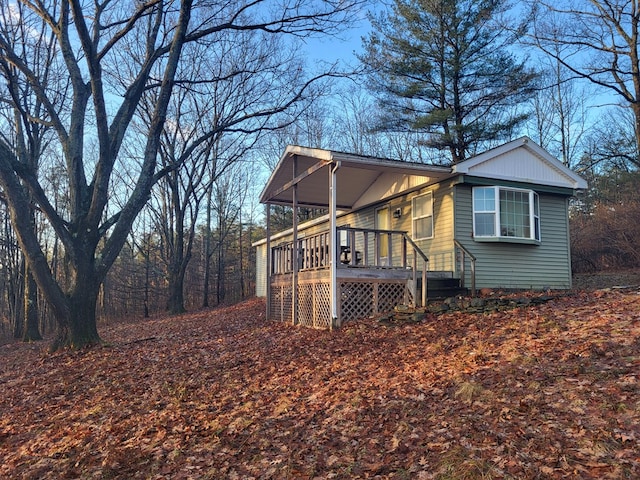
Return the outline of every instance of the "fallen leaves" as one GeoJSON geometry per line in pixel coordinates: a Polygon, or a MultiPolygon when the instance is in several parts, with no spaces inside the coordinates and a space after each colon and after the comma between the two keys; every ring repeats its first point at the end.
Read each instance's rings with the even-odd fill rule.
{"type": "Polygon", "coordinates": [[[640,476],[640,400],[638,378],[640,371],[640,295],[630,290],[569,295],[543,305],[487,314],[450,313],[430,316],[421,323],[385,328],[372,319],[353,322],[336,332],[317,331],[264,320],[264,304],[257,299],[224,309],[107,327],[102,332],[110,347],[48,355],[30,345],[15,344],[0,347],[0,460],[0,478],[216,479],[221,478],[412,478],[431,479],[636,478],[640,476]]]}

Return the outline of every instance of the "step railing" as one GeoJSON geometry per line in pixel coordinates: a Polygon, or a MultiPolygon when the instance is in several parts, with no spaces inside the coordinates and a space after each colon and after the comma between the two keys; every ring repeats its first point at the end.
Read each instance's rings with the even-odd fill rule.
{"type": "Polygon", "coordinates": [[[466,259],[469,258],[471,281],[471,294],[474,298],[476,295],[476,257],[460,242],[456,239],[454,239],[454,244],[456,248],[456,256],[459,260],[459,264],[460,284],[461,288],[465,288],[466,259]]]}

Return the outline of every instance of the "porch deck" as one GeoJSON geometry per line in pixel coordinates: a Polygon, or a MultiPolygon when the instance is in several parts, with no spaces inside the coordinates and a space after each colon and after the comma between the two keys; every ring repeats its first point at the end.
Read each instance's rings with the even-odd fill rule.
{"type": "Polygon", "coordinates": [[[398,304],[423,305],[426,301],[426,276],[428,259],[403,231],[378,230],[337,227],[335,283],[337,303],[337,319],[331,320],[331,301],[330,236],[328,231],[298,239],[296,249],[293,242],[286,242],[271,248],[270,301],[269,313],[272,319],[318,328],[331,328],[347,321],[390,311],[398,304]],[[418,291],[419,278],[423,287],[418,291]]]}

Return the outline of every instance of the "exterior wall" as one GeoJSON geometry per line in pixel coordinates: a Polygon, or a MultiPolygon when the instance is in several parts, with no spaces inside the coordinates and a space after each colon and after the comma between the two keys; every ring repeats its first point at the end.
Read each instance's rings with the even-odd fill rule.
{"type": "MultiPolygon", "coordinates": [[[[540,200],[541,244],[537,245],[503,242],[482,242],[473,240],[472,186],[463,184],[455,185],[432,185],[396,198],[384,203],[341,216],[337,220],[337,225],[371,229],[375,228],[375,214],[377,207],[388,206],[391,216],[390,229],[407,231],[413,239],[411,207],[413,197],[433,191],[434,235],[432,239],[415,241],[428,258],[430,271],[457,271],[455,248],[453,242],[454,238],[460,242],[477,258],[476,269],[476,288],[553,289],[571,288],[571,270],[569,244],[569,232],[566,196],[538,192],[540,200]],[[393,218],[393,211],[400,208],[402,212],[400,219],[393,218]]],[[[266,244],[259,244],[257,248],[256,271],[256,296],[266,296],[266,244]]],[[[326,230],[329,222],[314,222],[310,227],[301,226],[299,238],[326,230]]],[[[393,254],[396,259],[400,257],[401,242],[395,242],[393,254]]],[[[467,260],[465,285],[471,285],[470,266],[467,260]]],[[[291,240],[291,235],[278,238],[272,245],[291,240]]],[[[410,248],[408,255],[410,265],[413,255],[410,248]]],[[[362,246],[356,243],[356,250],[362,250],[362,246]]]]}
{"type": "MultiPolygon", "coordinates": [[[[399,207],[403,211],[400,219],[391,218],[391,229],[407,231],[410,237],[414,239],[414,234],[412,230],[412,198],[429,192],[433,192],[433,210],[434,232],[433,238],[423,240],[413,240],[429,259],[428,270],[433,271],[455,271],[455,257],[453,241],[454,235],[454,213],[453,188],[445,185],[432,185],[393,200],[388,203],[391,213],[399,207]]],[[[408,254],[412,258],[412,253],[408,254]]]]}
{"type": "MultiPolygon", "coordinates": [[[[372,229],[376,228],[375,220],[376,210],[382,207],[390,208],[390,230],[407,231],[410,237],[414,238],[412,230],[412,199],[417,196],[432,191],[433,197],[434,235],[432,239],[415,241],[429,259],[428,268],[432,271],[455,271],[455,253],[453,244],[454,232],[454,203],[453,186],[432,185],[401,196],[386,202],[367,207],[358,211],[339,216],[337,220],[337,226],[349,226],[355,228],[372,229]],[[393,218],[393,212],[400,207],[402,212],[400,219],[393,218]]],[[[266,296],[266,243],[257,245],[256,268],[256,296],[266,296]]],[[[327,230],[329,226],[327,222],[312,222],[310,226],[300,225],[298,237],[303,238],[327,230]]],[[[401,258],[401,246],[399,242],[394,242],[393,251],[394,260],[401,258]]],[[[292,234],[274,239],[272,245],[292,240],[292,234]]],[[[362,239],[356,242],[356,250],[363,250],[362,239]]],[[[413,253],[409,247],[408,262],[410,266],[413,259],[413,253]]],[[[369,250],[368,255],[373,259],[373,251],[369,250]]],[[[420,270],[421,264],[419,259],[418,267],[420,270]]]]}
{"type": "MultiPolygon", "coordinates": [[[[539,193],[540,205],[541,243],[537,245],[501,242],[480,242],[473,239],[472,187],[468,185],[457,185],[455,189],[456,219],[455,237],[476,257],[476,288],[555,289],[566,289],[571,287],[571,270],[569,246],[568,201],[566,196],[539,193]]],[[[470,278],[467,273],[466,284],[470,285],[470,278]]]]}

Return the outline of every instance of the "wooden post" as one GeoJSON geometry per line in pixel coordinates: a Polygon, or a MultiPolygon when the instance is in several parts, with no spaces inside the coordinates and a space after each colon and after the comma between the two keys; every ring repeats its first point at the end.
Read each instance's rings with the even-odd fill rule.
{"type": "Polygon", "coordinates": [[[406,237],[407,236],[403,235],[402,240],[402,250],[401,254],[402,258],[402,267],[405,268],[407,267],[407,242],[406,237]]]}
{"type": "Polygon", "coordinates": [[[369,266],[369,248],[368,237],[368,233],[366,230],[363,235],[363,245],[364,243],[363,251],[364,249],[363,256],[363,265],[367,267],[369,266]]]}
{"type": "MultiPolygon", "coordinates": [[[[296,325],[298,321],[298,259],[299,255],[298,234],[298,211],[297,196],[298,184],[294,182],[292,190],[293,218],[293,231],[292,266],[292,325],[296,325]]],[[[293,160],[293,178],[297,177],[297,167],[298,159],[297,155],[294,155],[293,160]]]]}
{"type": "Polygon", "coordinates": [[[349,230],[347,231],[348,237],[348,244],[350,248],[351,253],[350,264],[353,266],[357,264],[356,245],[355,235],[355,231],[353,230],[349,230]]]}
{"type": "Polygon", "coordinates": [[[427,302],[427,261],[423,260],[422,275],[422,302],[421,306],[426,308],[427,302]]]}
{"type": "Polygon", "coordinates": [[[418,294],[418,288],[417,265],[417,258],[418,254],[415,248],[414,247],[413,254],[413,259],[412,264],[413,276],[414,288],[413,303],[412,307],[414,307],[418,306],[417,298],[418,294]]]}

